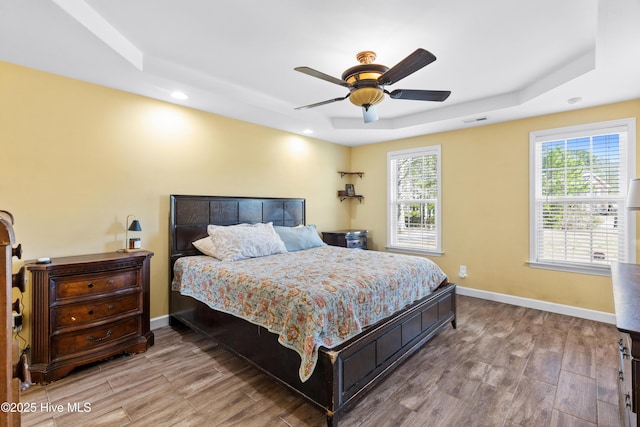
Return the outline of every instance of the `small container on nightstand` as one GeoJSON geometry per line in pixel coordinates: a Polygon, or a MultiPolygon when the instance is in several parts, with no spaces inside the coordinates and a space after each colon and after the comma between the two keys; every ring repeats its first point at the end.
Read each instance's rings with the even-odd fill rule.
{"type": "Polygon", "coordinates": [[[357,249],[367,249],[367,230],[357,229],[352,230],[343,230],[322,232],[324,242],[330,245],[343,247],[357,249]]]}

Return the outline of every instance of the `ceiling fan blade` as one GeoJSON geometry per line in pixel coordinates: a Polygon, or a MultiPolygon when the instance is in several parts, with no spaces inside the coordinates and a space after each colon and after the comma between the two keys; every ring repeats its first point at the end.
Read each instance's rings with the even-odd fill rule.
{"type": "Polygon", "coordinates": [[[344,97],[341,97],[328,100],[316,103],[303,106],[294,108],[296,110],[304,109],[308,109],[320,106],[339,101],[341,101],[349,97],[350,93],[344,97]]]}
{"type": "Polygon", "coordinates": [[[375,106],[370,106],[366,109],[363,105],[362,109],[364,121],[366,123],[368,123],[376,121],[379,119],[377,110],[375,106]]]}
{"type": "Polygon", "coordinates": [[[378,82],[379,85],[390,85],[404,78],[427,65],[436,60],[436,57],[431,53],[425,49],[419,48],[379,77],[378,82]]]}
{"type": "Polygon", "coordinates": [[[332,83],[346,87],[349,87],[349,84],[345,81],[331,76],[306,66],[301,66],[303,67],[298,67],[294,68],[294,70],[332,83]]]}
{"type": "Polygon", "coordinates": [[[423,90],[412,90],[398,89],[389,93],[389,96],[394,99],[418,100],[421,101],[434,101],[441,102],[447,99],[451,93],[451,91],[423,90]]]}

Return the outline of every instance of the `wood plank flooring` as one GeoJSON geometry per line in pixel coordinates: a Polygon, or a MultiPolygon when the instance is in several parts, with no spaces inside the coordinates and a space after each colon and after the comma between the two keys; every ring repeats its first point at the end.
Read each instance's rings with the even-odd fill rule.
{"type": "MultiPolygon", "coordinates": [[[[409,359],[354,407],[340,422],[341,427],[378,426],[618,426],[617,388],[617,330],[611,325],[458,295],[458,329],[449,327],[409,359]]],[[[186,329],[164,327],[154,331],[156,344],[143,354],[119,357],[75,371],[63,379],[45,386],[33,386],[23,393],[22,402],[35,404],[36,412],[23,414],[22,426],[325,426],[323,413],[199,334],[186,329]],[[74,404],[86,412],[73,411],[74,404]]]]}

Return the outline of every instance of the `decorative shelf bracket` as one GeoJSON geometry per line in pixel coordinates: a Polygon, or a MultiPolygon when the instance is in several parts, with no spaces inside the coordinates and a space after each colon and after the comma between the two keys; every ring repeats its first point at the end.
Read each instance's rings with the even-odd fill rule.
{"type": "Polygon", "coordinates": [[[340,196],[340,202],[341,202],[347,199],[358,199],[360,203],[362,203],[362,199],[365,197],[361,195],[357,195],[355,196],[340,196]]]}
{"type": "Polygon", "coordinates": [[[342,179],[345,175],[358,175],[362,180],[364,173],[365,172],[353,172],[339,171],[338,172],[341,176],[342,179]]]}

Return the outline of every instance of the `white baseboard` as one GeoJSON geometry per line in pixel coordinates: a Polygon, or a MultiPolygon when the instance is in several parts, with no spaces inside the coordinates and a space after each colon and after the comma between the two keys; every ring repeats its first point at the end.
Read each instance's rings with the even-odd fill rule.
{"type": "Polygon", "coordinates": [[[498,293],[459,286],[457,286],[457,293],[461,295],[473,297],[498,302],[535,309],[566,315],[611,324],[615,324],[616,320],[615,314],[554,303],[544,301],[498,293]]]}
{"type": "Polygon", "coordinates": [[[152,330],[160,328],[169,325],[169,315],[164,315],[151,319],[150,322],[150,329],[152,330]]]}

